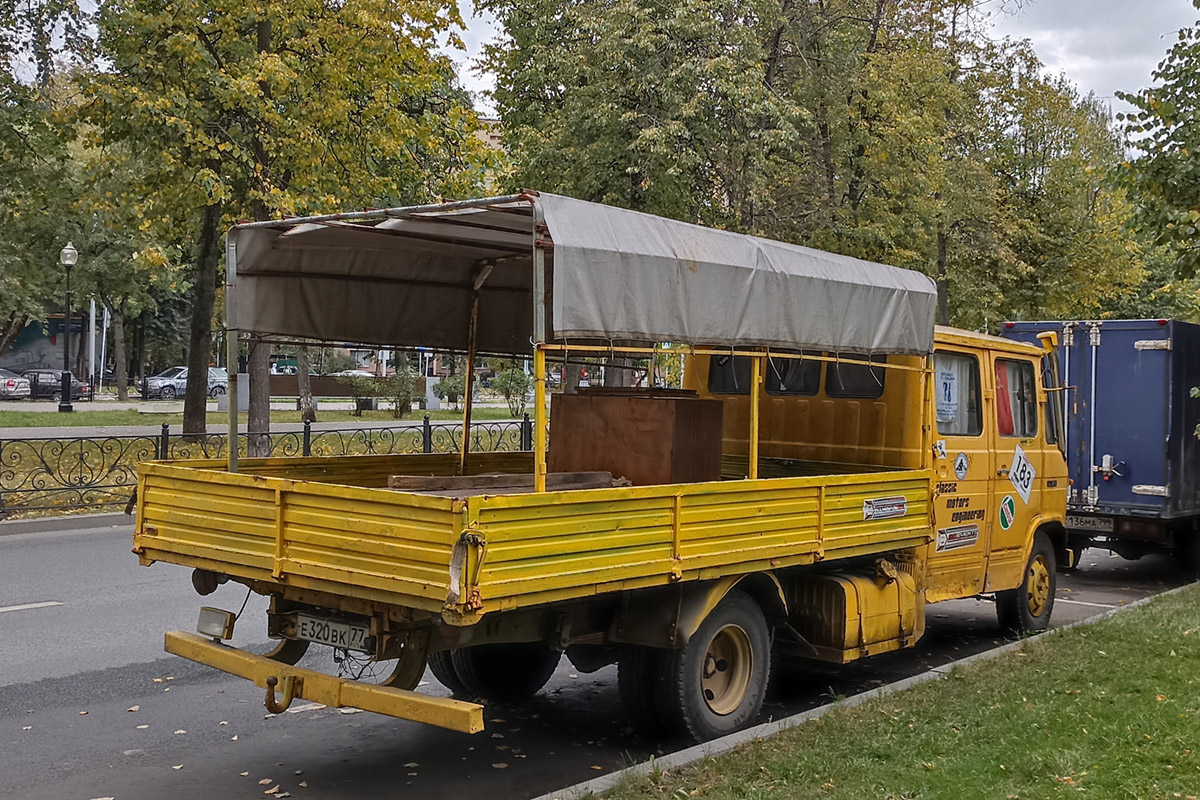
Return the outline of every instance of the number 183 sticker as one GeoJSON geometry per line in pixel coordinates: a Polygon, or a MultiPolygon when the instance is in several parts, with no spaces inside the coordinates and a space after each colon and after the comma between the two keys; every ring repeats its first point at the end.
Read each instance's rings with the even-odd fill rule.
{"type": "Polygon", "coordinates": [[[1028,505],[1036,475],[1036,471],[1020,446],[1016,445],[1011,467],[1009,473],[1010,481],[1024,502],[1028,505]]]}

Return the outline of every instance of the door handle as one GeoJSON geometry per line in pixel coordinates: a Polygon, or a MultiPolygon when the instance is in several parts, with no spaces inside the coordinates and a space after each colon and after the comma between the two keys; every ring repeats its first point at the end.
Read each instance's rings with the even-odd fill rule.
{"type": "Polygon", "coordinates": [[[1002,467],[997,470],[997,476],[1008,476],[1010,473],[1010,469],[1007,467],[1002,467]]]}

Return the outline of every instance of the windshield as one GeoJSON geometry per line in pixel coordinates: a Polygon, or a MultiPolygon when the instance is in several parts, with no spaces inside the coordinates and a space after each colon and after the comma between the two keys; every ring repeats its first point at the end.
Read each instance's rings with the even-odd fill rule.
{"type": "Polygon", "coordinates": [[[153,377],[166,378],[173,378],[178,377],[185,372],[186,368],[182,367],[172,367],[153,377]]]}

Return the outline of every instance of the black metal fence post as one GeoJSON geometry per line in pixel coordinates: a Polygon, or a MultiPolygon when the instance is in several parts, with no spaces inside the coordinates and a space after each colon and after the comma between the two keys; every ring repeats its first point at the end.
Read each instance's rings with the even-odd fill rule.
{"type": "Polygon", "coordinates": [[[160,460],[169,460],[169,424],[164,422],[161,426],[161,431],[159,443],[159,456],[160,460]]]}
{"type": "Polygon", "coordinates": [[[529,414],[525,413],[521,424],[520,433],[520,448],[524,451],[531,451],[533,448],[533,432],[532,425],[529,414]]]}
{"type": "Polygon", "coordinates": [[[307,457],[311,456],[311,422],[308,420],[304,420],[303,433],[302,452],[303,456],[307,457]]]}
{"type": "Polygon", "coordinates": [[[425,414],[423,419],[422,432],[422,453],[432,453],[433,449],[432,436],[432,429],[429,414],[425,414]]]}

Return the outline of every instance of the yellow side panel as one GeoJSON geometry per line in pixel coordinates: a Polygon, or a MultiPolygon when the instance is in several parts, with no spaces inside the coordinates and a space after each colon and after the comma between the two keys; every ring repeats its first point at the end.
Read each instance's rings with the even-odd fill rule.
{"type": "Polygon", "coordinates": [[[899,579],[888,582],[859,574],[812,574],[796,580],[789,585],[792,626],[815,648],[819,659],[843,663],[865,656],[893,650],[915,643],[925,631],[924,597],[918,592],[911,576],[902,573],[899,579]]]}
{"type": "Polygon", "coordinates": [[[868,475],[812,477],[609,489],[469,498],[467,528],[487,542],[475,582],[483,611],[588,595],[603,590],[702,578],[921,545],[929,541],[929,481],[927,472],[893,472],[868,475]],[[866,500],[904,499],[885,519],[866,519],[866,500]]]}

